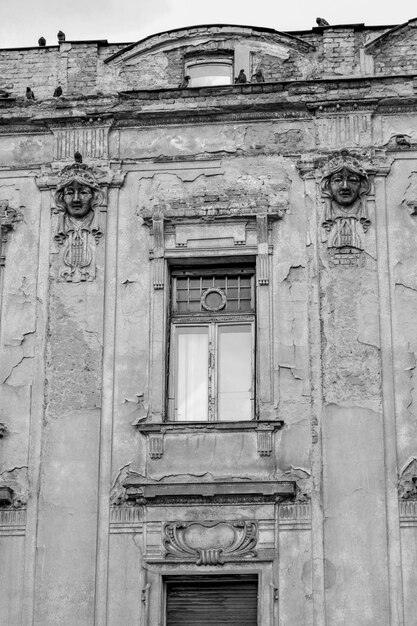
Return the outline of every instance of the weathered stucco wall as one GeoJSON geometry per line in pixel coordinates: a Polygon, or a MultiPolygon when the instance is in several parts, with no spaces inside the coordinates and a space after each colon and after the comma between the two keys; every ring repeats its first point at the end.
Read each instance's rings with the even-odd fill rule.
{"type": "Polygon", "coordinates": [[[165,576],[257,573],[260,582],[259,624],[290,626],[413,626],[416,612],[417,452],[415,365],[417,154],[413,65],[384,69],[409,76],[375,77],[368,57],[380,62],[401,41],[413,52],[414,21],[396,29],[367,31],[361,25],[315,29],[300,36],[235,27],[204,28],[163,35],[105,53],[106,44],[68,42],[57,48],[21,51],[22,69],[13,79],[17,51],[1,51],[18,97],[32,62],[45,57],[38,85],[39,101],[0,99],[5,122],[0,129],[0,547],[0,615],[6,626],[157,624],[161,621],[165,576]],[[214,262],[237,266],[245,262],[256,270],[256,420],[181,424],[167,420],[171,269],[207,266],[214,262]],[[210,51],[230,47],[272,76],[274,84],[178,90],[186,52],[205,47],[210,51]],[[82,179],[95,202],[82,217],[72,213],[57,192],[82,179]],[[49,99],[56,80],[71,92],[86,91],[76,99],[49,99]],[[197,537],[203,566],[186,542],[190,526],[197,537]],[[358,196],[337,195],[337,172],[345,189],[358,184],[358,196]],[[234,549],[220,541],[229,532],[235,537],[234,549]],[[320,79],[320,75],[343,74],[340,81],[320,79]],[[147,90],[118,96],[116,90],[147,90]]]}

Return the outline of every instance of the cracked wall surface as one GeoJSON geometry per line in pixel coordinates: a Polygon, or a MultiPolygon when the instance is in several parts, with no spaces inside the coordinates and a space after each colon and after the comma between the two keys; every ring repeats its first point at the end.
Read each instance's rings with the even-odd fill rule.
{"type": "Polygon", "coordinates": [[[264,542],[259,560],[241,559],[221,570],[234,574],[256,569],[269,583],[261,593],[269,612],[261,625],[301,626],[413,626],[417,610],[415,461],[417,454],[417,328],[417,135],[415,120],[415,19],[399,27],[330,26],[296,34],[234,26],[201,27],[157,35],[131,45],[72,41],[46,50],[0,51],[0,68],[39,66],[33,85],[38,100],[25,103],[17,71],[8,98],[0,98],[7,122],[0,129],[0,199],[22,216],[2,238],[0,277],[0,482],[4,500],[0,510],[0,547],[3,556],[0,578],[0,614],[7,616],[6,626],[26,626],[22,611],[29,610],[34,626],[158,623],[160,573],[201,573],[191,561],[167,563],[162,548],[164,523],[257,521],[264,542]],[[251,423],[177,425],[168,421],[171,276],[173,268],[201,268],[213,264],[238,267],[243,263],[256,269],[255,418],[251,423]],[[76,146],[85,164],[97,168],[105,201],[100,214],[103,236],[96,248],[96,274],[90,282],[58,281],[57,212],[53,200],[59,173],[72,161],[76,146]],[[323,166],[343,148],[359,161],[369,179],[362,247],[338,246],[323,226],[326,203],[322,184],[323,166]],[[186,62],[205,52],[216,55],[219,51],[247,64],[246,71],[264,70],[266,83],[177,90],[186,62]],[[253,499],[238,501],[237,485],[266,485],[270,488],[285,484],[294,487],[292,494],[262,503],[261,488],[253,499]],[[189,490],[227,484],[228,493],[208,501],[189,490]],[[61,81],[66,90],[63,99],[50,99],[51,81],[61,81]],[[156,496],[135,491],[134,482],[155,488],[156,496]]]}

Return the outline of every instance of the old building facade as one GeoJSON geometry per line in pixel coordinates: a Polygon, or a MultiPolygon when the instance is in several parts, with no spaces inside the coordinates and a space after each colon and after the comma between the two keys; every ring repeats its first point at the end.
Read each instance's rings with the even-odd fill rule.
{"type": "Polygon", "coordinates": [[[417,19],[398,26],[341,25],[289,33],[245,26],[211,25],[160,33],[133,44],[61,40],[59,45],[0,51],[0,314],[0,622],[6,626],[162,626],[209,623],[269,626],[414,626],[417,612],[417,432],[415,379],[417,334],[417,19]]]}

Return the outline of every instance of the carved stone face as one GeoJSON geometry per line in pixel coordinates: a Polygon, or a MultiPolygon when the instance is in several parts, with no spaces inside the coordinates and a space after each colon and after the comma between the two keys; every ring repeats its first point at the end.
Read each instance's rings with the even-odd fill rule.
{"type": "Polygon", "coordinates": [[[66,210],[72,217],[80,219],[86,216],[92,207],[93,191],[89,186],[83,185],[76,181],[74,181],[65,187],[63,195],[63,199],[66,210]]]}
{"type": "Polygon", "coordinates": [[[358,199],[361,185],[361,180],[360,176],[350,171],[344,167],[341,171],[334,174],[330,177],[329,187],[331,192],[332,198],[339,204],[346,207],[351,205],[358,199]]]}

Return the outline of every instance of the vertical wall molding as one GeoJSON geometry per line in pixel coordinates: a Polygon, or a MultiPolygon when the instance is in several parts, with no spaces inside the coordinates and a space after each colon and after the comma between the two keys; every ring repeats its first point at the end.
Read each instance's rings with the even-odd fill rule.
{"type": "Polygon", "coordinates": [[[107,600],[109,557],[109,527],[110,521],[109,498],[111,483],[112,440],[114,403],[114,368],[116,333],[115,329],[117,294],[118,222],[119,208],[119,190],[124,181],[124,176],[119,172],[115,172],[112,180],[109,185],[106,236],[105,261],[103,342],[102,403],[99,456],[98,500],[96,562],[96,574],[94,624],[100,626],[107,624],[107,600]]]}
{"type": "Polygon", "coordinates": [[[388,225],[388,211],[386,193],[386,178],[389,173],[389,167],[380,167],[375,176],[375,196],[376,208],[375,213],[379,295],[380,309],[380,333],[382,384],[383,417],[386,507],[388,554],[388,571],[390,610],[390,626],[402,626],[404,622],[401,552],[397,481],[398,483],[396,424],[392,331],[392,300],[391,295],[392,277],[389,260],[388,225]]]}
{"type": "Polygon", "coordinates": [[[29,442],[28,476],[30,487],[30,493],[27,505],[24,563],[24,584],[21,623],[28,626],[33,625],[37,559],[37,540],[41,462],[42,439],[44,408],[46,349],[48,317],[49,291],[50,235],[51,227],[51,205],[52,201],[51,186],[45,178],[39,177],[36,182],[41,192],[39,231],[38,264],[36,295],[36,315],[37,323],[36,328],[35,361],[31,400],[31,414],[29,432],[29,442]]]}
{"type": "Polygon", "coordinates": [[[323,500],[323,476],[322,472],[323,456],[322,431],[323,401],[322,360],[321,344],[320,261],[319,257],[321,228],[320,224],[321,210],[320,199],[316,191],[316,171],[308,166],[300,171],[304,181],[306,213],[310,218],[307,224],[307,253],[309,257],[309,273],[308,282],[310,286],[309,301],[309,333],[311,386],[313,390],[312,398],[311,427],[312,490],[311,497],[311,526],[312,574],[313,620],[314,626],[326,626],[325,581],[324,521],[323,500]]]}

